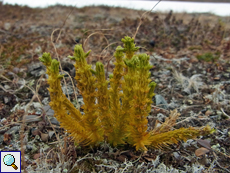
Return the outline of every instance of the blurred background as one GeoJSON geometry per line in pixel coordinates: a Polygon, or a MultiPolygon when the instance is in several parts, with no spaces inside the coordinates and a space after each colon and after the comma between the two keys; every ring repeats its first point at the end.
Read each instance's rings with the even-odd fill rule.
{"type": "MultiPolygon", "coordinates": [[[[85,1],[79,0],[48,0],[50,1],[44,0],[35,1],[27,0],[3,0],[3,4],[12,4],[25,5],[31,7],[45,7],[58,4],[61,5],[71,6],[75,6],[79,8],[82,7],[96,5],[94,6],[101,5],[106,5],[114,7],[123,7],[132,9],[143,10],[150,10],[158,1],[154,0],[150,1],[143,1],[121,0],[89,0],[85,1]]],[[[161,1],[154,10],[155,11],[167,12],[171,10],[175,12],[201,13],[211,13],[222,16],[226,16],[230,15],[230,1],[228,0],[205,0],[201,1],[195,0],[185,1],[187,0],[181,1],[167,0],[169,1],[161,1]]]]}

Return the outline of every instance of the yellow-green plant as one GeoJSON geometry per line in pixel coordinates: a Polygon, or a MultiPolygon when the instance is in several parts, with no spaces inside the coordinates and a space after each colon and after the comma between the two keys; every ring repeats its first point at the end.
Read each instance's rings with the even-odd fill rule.
{"type": "Polygon", "coordinates": [[[209,52],[202,54],[197,55],[196,58],[201,61],[211,62],[215,62],[219,59],[220,55],[220,52],[218,51],[213,54],[212,52],[209,52]]]}
{"type": "Polygon", "coordinates": [[[134,54],[138,49],[134,43],[134,39],[127,36],[122,41],[125,47],[118,46],[114,54],[116,60],[113,74],[109,76],[109,82],[105,78],[104,66],[101,62],[97,62],[95,72],[87,62],[86,59],[90,52],[85,53],[81,45],[76,45],[74,49],[74,55],[70,57],[75,62],[77,86],[83,98],[84,102],[82,108],[85,114],[81,114],[66,97],[62,92],[60,80],[64,77],[59,74],[59,62],[51,57],[49,53],[44,53],[40,60],[47,68],[48,80],[50,96],[51,100],[50,105],[54,111],[57,119],[61,124],[61,126],[65,129],[72,135],[76,142],[86,145],[96,145],[103,141],[105,141],[115,146],[120,144],[124,144],[128,143],[136,147],[137,150],[147,150],[146,146],[159,148],[166,145],[176,143],[180,140],[185,140],[209,133],[212,131],[209,127],[197,128],[190,127],[186,129],[184,128],[172,131],[172,127],[175,123],[176,119],[179,115],[176,111],[172,111],[170,117],[161,126],[157,126],[151,131],[147,131],[148,125],[147,117],[151,109],[152,98],[154,95],[154,91],[156,84],[150,80],[150,71],[149,56],[146,54],[134,54]],[[110,87],[108,90],[108,83],[110,87]]]}

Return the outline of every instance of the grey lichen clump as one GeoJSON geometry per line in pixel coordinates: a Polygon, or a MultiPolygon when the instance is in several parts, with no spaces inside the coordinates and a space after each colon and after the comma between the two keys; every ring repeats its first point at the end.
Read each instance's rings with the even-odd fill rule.
{"type": "Polygon", "coordinates": [[[150,162],[145,163],[147,162],[128,161],[126,160],[122,163],[119,162],[114,160],[108,159],[102,159],[102,158],[98,156],[98,157],[93,156],[93,154],[88,154],[86,158],[80,162],[81,158],[76,161],[80,164],[76,164],[70,171],[70,173],[81,172],[89,172],[95,170],[93,171],[102,172],[122,172],[131,173],[135,172],[156,173],[186,173],[191,172],[202,173],[205,169],[205,167],[201,165],[197,164],[193,164],[190,166],[189,164],[184,165],[183,170],[175,168],[166,166],[163,162],[160,162],[160,157],[158,156],[150,162]]]}

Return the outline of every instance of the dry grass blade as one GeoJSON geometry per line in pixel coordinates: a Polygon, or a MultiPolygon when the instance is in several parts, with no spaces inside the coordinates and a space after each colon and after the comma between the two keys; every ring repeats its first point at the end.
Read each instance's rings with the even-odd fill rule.
{"type": "Polygon", "coordinates": [[[88,39],[92,36],[98,34],[103,36],[107,43],[107,46],[109,44],[108,40],[103,33],[99,32],[96,32],[92,33],[88,36],[84,42],[83,47],[84,49],[86,42],[87,44],[88,39]]]}
{"type": "Polygon", "coordinates": [[[20,136],[21,150],[21,155],[22,167],[22,171],[23,169],[26,173],[27,171],[25,169],[25,154],[24,141],[24,137],[25,121],[27,114],[28,116],[29,104],[30,106],[35,98],[35,94],[30,101],[27,107],[24,115],[23,118],[20,132],[20,136]]]}
{"type": "MultiPolygon", "coordinates": [[[[114,44],[118,43],[120,42],[115,42],[108,44],[102,51],[99,56],[100,58],[104,50],[108,48],[110,46],[114,44]]],[[[104,60],[105,55],[106,57],[107,51],[103,58],[104,60]]]]}
{"type": "MultiPolygon", "coordinates": [[[[60,29],[56,29],[52,32],[51,37],[51,42],[54,48],[56,55],[57,58],[60,63],[60,59],[55,45],[53,41],[53,36],[55,32],[59,30],[60,29]]],[[[69,101],[70,99],[70,97],[68,92],[67,85],[65,78],[63,78],[67,93],[68,97],[69,101]]],[[[59,64],[61,72],[63,73],[63,69],[62,68],[61,63],[59,64]]],[[[59,36],[60,34],[62,32],[59,32],[59,36]]]]}
{"type": "Polygon", "coordinates": [[[142,23],[142,22],[144,15],[145,15],[151,12],[161,1],[162,0],[159,0],[152,8],[150,11],[145,11],[147,12],[143,13],[140,19],[140,21],[135,33],[133,36],[134,40],[135,40],[136,35],[142,23]]]}

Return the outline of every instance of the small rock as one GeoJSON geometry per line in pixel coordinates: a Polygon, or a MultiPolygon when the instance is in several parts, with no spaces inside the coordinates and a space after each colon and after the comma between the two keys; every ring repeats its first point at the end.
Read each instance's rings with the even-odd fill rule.
{"type": "Polygon", "coordinates": [[[81,38],[77,37],[76,36],[75,41],[76,43],[80,43],[81,38]]]}
{"type": "Polygon", "coordinates": [[[32,150],[33,148],[33,146],[29,144],[26,145],[26,150],[32,150]]]}
{"type": "Polygon", "coordinates": [[[13,70],[13,72],[17,74],[18,72],[19,74],[20,69],[18,67],[14,67],[13,70]]]}
{"type": "Polygon", "coordinates": [[[0,145],[2,145],[4,137],[3,135],[0,135],[0,145]]]}
{"type": "MultiPolygon", "coordinates": [[[[49,104],[48,106],[49,102],[49,98],[47,97],[45,97],[42,101],[43,105],[48,105],[47,107],[48,108],[47,111],[50,107],[49,104]],[[49,108],[48,107],[49,106],[49,108]]],[[[42,108],[46,107],[47,106],[45,106],[42,108]]],[[[45,110],[46,112],[46,109],[45,110]]]]}
{"type": "Polygon", "coordinates": [[[35,115],[28,115],[27,117],[26,115],[25,122],[35,122],[40,121],[43,119],[39,116],[35,115]]]}
{"type": "Polygon", "coordinates": [[[6,131],[10,129],[10,127],[9,126],[5,126],[4,128],[4,126],[0,128],[0,134],[2,134],[6,132],[6,131]]]}
{"type": "Polygon", "coordinates": [[[37,109],[37,108],[41,108],[43,106],[38,102],[34,102],[32,103],[34,108],[37,109]]]}
{"type": "Polygon", "coordinates": [[[4,23],[4,29],[8,31],[11,27],[11,24],[7,22],[8,23],[4,23]]]}
{"type": "Polygon", "coordinates": [[[37,127],[34,127],[30,128],[30,134],[32,134],[34,130],[35,132],[36,128],[37,127]]]}
{"type": "Polygon", "coordinates": [[[230,76],[230,74],[228,73],[224,73],[223,76],[226,76],[224,77],[229,78],[230,76]]]}
{"type": "Polygon", "coordinates": [[[223,113],[221,111],[217,110],[216,112],[218,116],[221,116],[223,113]]]}
{"type": "Polygon", "coordinates": [[[49,131],[48,133],[50,140],[52,137],[55,133],[54,131],[53,131],[49,131]]]}
{"type": "Polygon", "coordinates": [[[68,94],[70,95],[74,93],[73,87],[69,85],[67,87],[65,86],[62,87],[62,90],[65,95],[69,95],[68,94]]]}
{"type": "Polygon", "coordinates": [[[183,147],[185,148],[195,145],[196,147],[197,143],[197,142],[192,139],[188,139],[186,142],[182,143],[183,147]]]}
{"type": "Polygon", "coordinates": [[[32,65],[32,63],[28,65],[28,72],[32,75],[36,77],[38,77],[45,73],[45,69],[44,65],[41,65],[43,64],[39,62],[37,63],[33,63],[32,65]]]}
{"type": "Polygon", "coordinates": [[[36,53],[41,53],[42,52],[42,48],[39,46],[37,46],[34,51],[36,53]]]}
{"type": "Polygon", "coordinates": [[[34,136],[39,135],[39,137],[41,133],[39,129],[36,129],[32,131],[32,135],[34,136]]]}
{"type": "Polygon", "coordinates": [[[54,110],[50,109],[49,109],[47,113],[46,111],[46,115],[51,116],[55,115],[54,114],[54,110]]]}
{"type": "Polygon", "coordinates": [[[228,85],[227,87],[226,85],[226,90],[227,94],[230,94],[230,85],[228,85]]]}
{"type": "Polygon", "coordinates": [[[13,127],[6,132],[5,134],[14,134],[18,132],[20,128],[20,126],[15,126],[13,127]]]}
{"type": "Polygon", "coordinates": [[[180,160],[181,156],[178,152],[173,152],[174,157],[178,160],[180,160]]]}
{"type": "Polygon", "coordinates": [[[3,124],[7,122],[6,118],[3,118],[1,121],[2,125],[3,124]]]}
{"type": "Polygon", "coordinates": [[[4,85],[4,88],[7,90],[11,88],[9,85],[4,85]]]}
{"type": "Polygon", "coordinates": [[[164,121],[166,117],[166,116],[161,113],[159,113],[157,114],[157,118],[160,122],[164,122],[164,121]]]}
{"type": "Polygon", "coordinates": [[[156,105],[157,106],[158,106],[164,109],[168,109],[168,104],[164,98],[165,97],[163,97],[160,95],[155,95],[156,105]]]}
{"type": "Polygon", "coordinates": [[[10,101],[9,97],[4,97],[4,103],[6,104],[10,101]]]}
{"type": "Polygon", "coordinates": [[[153,47],[155,46],[155,42],[156,41],[152,40],[148,43],[153,47]]]}
{"type": "Polygon", "coordinates": [[[50,109],[52,108],[48,105],[44,106],[43,107],[44,111],[46,112],[50,109]]]}
{"type": "Polygon", "coordinates": [[[55,117],[52,117],[50,120],[51,123],[55,125],[58,125],[59,127],[60,124],[55,117]]]}
{"type": "MultiPolygon", "coordinates": [[[[62,69],[67,72],[70,72],[73,68],[74,70],[74,65],[70,62],[66,61],[61,61],[62,69]]],[[[63,74],[67,77],[69,76],[65,73],[63,74]]]]}
{"type": "Polygon", "coordinates": [[[39,130],[43,130],[43,129],[45,126],[45,122],[44,121],[40,121],[39,123],[38,121],[38,128],[39,130]]]}

